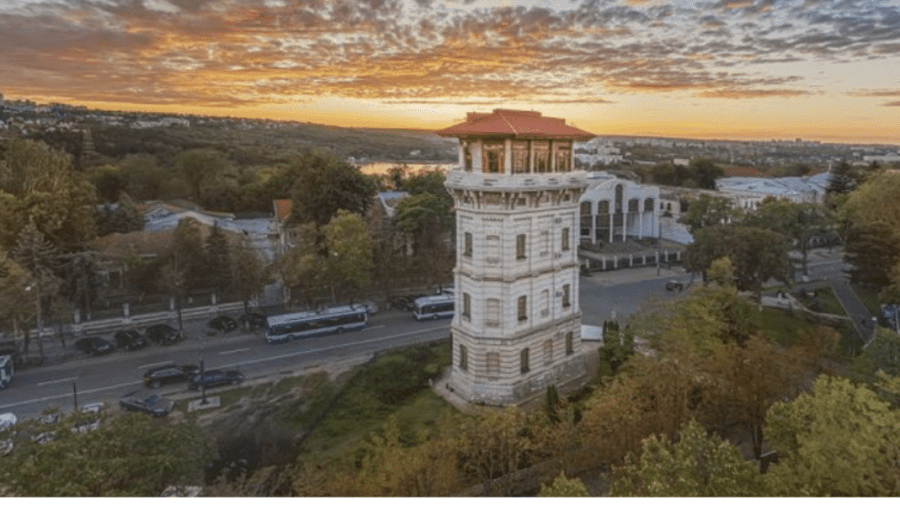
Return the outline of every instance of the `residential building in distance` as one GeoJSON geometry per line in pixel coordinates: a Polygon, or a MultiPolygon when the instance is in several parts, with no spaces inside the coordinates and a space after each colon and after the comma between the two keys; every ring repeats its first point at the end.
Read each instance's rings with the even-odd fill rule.
{"type": "Polygon", "coordinates": [[[459,165],[449,172],[445,184],[455,200],[457,224],[457,265],[455,271],[455,314],[451,325],[453,361],[448,386],[466,401],[495,405],[516,405],[543,394],[548,386],[564,387],[581,381],[587,372],[581,351],[581,314],[579,306],[578,216],[579,200],[588,186],[586,173],[573,170],[572,142],[589,140],[595,135],[566,124],[564,119],[545,117],[539,112],[497,109],[490,113],[468,113],[466,121],[436,133],[459,139],[459,165]]]}

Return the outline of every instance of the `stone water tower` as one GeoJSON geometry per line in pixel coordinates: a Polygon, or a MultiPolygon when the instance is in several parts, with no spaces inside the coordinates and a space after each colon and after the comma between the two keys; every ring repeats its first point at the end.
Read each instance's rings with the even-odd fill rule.
{"type": "Polygon", "coordinates": [[[564,119],[545,117],[539,112],[497,109],[490,113],[468,113],[466,121],[437,132],[443,136],[459,138],[459,165],[449,172],[445,184],[455,201],[457,233],[457,263],[455,271],[456,312],[452,322],[453,363],[448,387],[467,401],[495,405],[516,405],[543,394],[550,385],[558,387],[581,380],[587,374],[581,351],[581,314],[579,306],[579,265],[577,254],[579,198],[587,187],[585,172],[573,170],[573,142],[590,140],[595,135],[566,124],[564,119]]]}

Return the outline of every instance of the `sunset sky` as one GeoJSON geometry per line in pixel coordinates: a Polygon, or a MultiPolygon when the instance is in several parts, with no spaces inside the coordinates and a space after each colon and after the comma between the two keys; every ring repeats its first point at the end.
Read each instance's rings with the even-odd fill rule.
{"type": "Polygon", "coordinates": [[[597,134],[743,139],[816,139],[821,141],[900,143],[900,2],[894,0],[749,0],[692,1],[620,0],[499,1],[473,0],[0,0],[0,91],[6,98],[68,103],[109,110],[137,110],[307,121],[341,126],[443,128],[463,120],[467,111],[487,112],[496,107],[536,110],[597,134]]]}

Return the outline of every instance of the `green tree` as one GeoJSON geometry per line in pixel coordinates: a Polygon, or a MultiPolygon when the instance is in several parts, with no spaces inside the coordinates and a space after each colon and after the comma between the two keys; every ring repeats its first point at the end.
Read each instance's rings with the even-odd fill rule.
{"type": "Polygon", "coordinates": [[[730,443],[721,440],[714,435],[708,438],[704,429],[698,423],[691,421],[684,426],[680,433],[680,439],[677,443],[654,435],[644,441],[639,456],[633,453],[627,456],[623,465],[614,467],[610,495],[615,496],[678,497],[766,496],[762,478],[753,464],[744,461],[740,451],[730,443]]]}
{"type": "Polygon", "coordinates": [[[699,230],[694,237],[694,242],[687,247],[684,258],[685,268],[692,272],[702,272],[706,279],[706,273],[713,261],[727,255],[734,266],[736,273],[735,285],[740,290],[754,292],[759,300],[763,284],[771,278],[787,283],[790,264],[788,255],[789,245],[787,239],[779,233],[754,227],[717,225],[699,230]]]}
{"type": "Polygon", "coordinates": [[[238,242],[232,250],[230,266],[230,280],[232,284],[230,288],[232,292],[236,293],[243,302],[245,313],[249,313],[249,303],[253,297],[257,296],[264,287],[268,279],[266,273],[266,267],[262,259],[246,238],[238,242]]]}
{"type": "Polygon", "coordinates": [[[701,229],[730,222],[737,214],[733,208],[730,200],[723,197],[712,197],[706,194],[701,194],[700,196],[688,202],[687,211],[681,215],[680,222],[688,226],[692,234],[695,233],[701,229]]]}
{"type": "Polygon", "coordinates": [[[322,230],[326,241],[327,248],[326,269],[332,292],[333,302],[336,302],[335,292],[339,291],[349,296],[351,301],[358,300],[367,290],[371,282],[372,258],[372,241],[368,228],[362,218],[345,210],[341,209],[322,230]]]}
{"type": "Polygon", "coordinates": [[[578,478],[567,478],[564,473],[560,473],[549,486],[542,485],[538,496],[543,497],[588,497],[589,495],[584,483],[578,478]]]}
{"type": "MultiPolygon", "coordinates": [[[[33,283],[25,289],[34,290],[36,298],[36,333],[40,350],[41,359],[43,359],[43,341],[41,337],[44,327],[44,318],[48,307],[59,291],[61,281],[54,275],[59,266],[60,255],[58,251],[33,224],[29,223],[22,231],[15,246],[11,251],[13,259],[24,269],[29,272],[33,283]]],[[[27,355],[29,346],[29,339],[26,331],[23,353],[27,355]]]]}
{"type": "Polygon", "coordinates": [[[63,293],[74,306],[78,308],[83,317],[91,318],[93,303],[99,299],[103,286],[103,279],[100,266],[100,259],[94,251],[82,251],[68,255],[64,265],[63,293]]]}
{"type": "Polygon", "coordinates": [[[220,151],[210,148],[185,150],[177,156],[175,162],[178,170],[188,183],[193,197],[198,202],[202,203],[216,188],[220,188],[222,180],[230,173],[230,163],[227,157],[220,151]]]}
{"type": "Polygon", "coordinates": [[[873,339],[864,348],[861,354],[853,359],[851,366],[851,376],[855,379],[871,384],[879,382],[878,372],[884,373],[891,377],[900,377],[900,335],[889,329],[877,327],[873,339]]]}
{"type": "Polygon", "coordinates": [[[755,211],[745,215],[742,220],[743,225],[770,230],[781,234],[788,238],[800,251],[802,255],[802,266],[804,275],[808,273],[808,248],[810,239],[814,234],[824,232],[832,227],[832,220],[826,215],[823,207],[807,203],[798,203],[787,200],[768,197],[761,202],[755,211]]]}
{"type": "Polygon", "coordinates": [[[293,201],[292,220],[301,223],[311,222],[323,227],[337,214],[338,210],[343,209],[356,214],[363,215],[373,200],[376,190],[376,186],[373,180],[360,173],[356,167],[331,155],[319,152],[307,151],[294,160],[291,172],[297,174],[291,190],[291,196],[293,201]]]}
{"type": "Polygon", "coordinates": [[[26,332],[26,321],[36,316],[37,291],[28,287],[34,285],[34,280],[29,272],[18,264],[4,251],[0,248],[0,327],[5,331],[12,331],[15,340],[22,338],[27,341],[27,332],[23,337],[23,332],[26,332]]]}
{"type": "Polygon", "coordinates": [[[688,169],[692,172],[692,176],[699,188],[716,190],[715,179],[725,176],[722,168],[716,164],[713,160],[706,158],[697,158],[690,161],[688,169]]]}
{"type": "Polygon", "coordinates": [[[94,167],[89,170],[86,175],[95,187],[98,198],[101,202],[108,203],[116,202],[119,198],[119,194],[126,189],[128,182],[127,176],[122,171],[121,167],[108,165],[94,167]]]}
{"type": "Polygon", "coordinates": [[[103,417],[100,429],[84,433],[72,432],[73,425],[87,421],[85,413],[66,417],[57,424],[56,439],[49,443],[39,444],[22,437],[18,440],[12,453],[0,460],[0,487],[6,495],[55,497],[70,496],[158,496],[170,485],[202,485],[204,465],[212,460],[211,447],[199,428],[188,422],[169,424],[143,415],[132,415],[115,418],[103,417]]]}
{"type": "Polygon", "coordinates": [[[205,261],[205,265],[207,284],[214,289],[216,293],[220,296],[226,292],[229,287],[233,285],[231,278],[232,271],[231,266],[232,261],[231,256],[231,247],[227,238],[222,230],[215,224],[203,243],[203,250],[205,261]]]}
{"type": "Polygon", "coordinates": [[[462,449],[465,469],[483,483],[485,495],[492,496],[497,492],[493,487],[495,479],[500,479],[500,494],[508,496],[511,489],[512,475],[518,469],[531,445],[531,441],[525,434],[528,422],[527,415],[518,408],[510,408],[496,412],[492,412],[479,419],[469,422],[464,431],[465,445],[462,449]]]}
{"type": "Polygon", "coordinates": [[[855,281],[867,283],[882,289],[889,285],[893,267],[900,261],[900,200],[896,197],[900,192],[900,174],[883,172],[870,179],[852,192],[841,209],[841,214],[850,227],[845,250],[846,260],[852,264],[854,270],[852,276],[855,281]]]}
{"type": "Polygon", "coordinates": [[[775,494],[785,496],[895,496],[900,494],[900,411],[894,410],[866,387],[853,385],[849,380],[821,375],[815,382],[812,392],[803,394],[789,403],[779,402],[772,406],[767,416],[767,428],[770,442],[779,452],[779,462],[770,467],[766,477],[771,484],[775,494]]]}
{"type": "Polygon", "coordinates": [[[93,185],[72,168],[71,157],[42,143],[18,138],[14,138],[6,142],[5,152],[0,160],[0,225],[0,246],[11,248],[27,224],[31,223],[47,237],[49,241],[62,251],[78,250],[92,238],[95,234],[93,213],[96,197],[93,185]]]}
{"type": "Polygon", "coordinates": [[[299,242],[285,254],[279,257],[278,262],[283,281],[291,291],[291,297],[295,296],[308,306],[315,305],[327,284],[325,276],[326,268],[322,233],[317,228],[314,223],[307,223],[299,226],[299,242]]]}
{"type": "Polygon", "coordinates": [[[126,178],[126,185],[124,189],[130,196],[140,201],[158,199],[166,197],[169,190],[170,181],[174,177],[158,165],[155,157],[149,154],[134,154],[125,156],[119,164],[120,170],[126,178]]]}
{"type": "Polygon", "coordinates": [[[414,259],[417,268],[426,278],[430,285],[438,286],[446,280],[452,268],[453,256],[450,245],[450,237],[452,230],[452,217],[446,204],[441,198],[431,193],[425,192],[404,199],[397,205],[396,226],[412,240],[414,259]]]}

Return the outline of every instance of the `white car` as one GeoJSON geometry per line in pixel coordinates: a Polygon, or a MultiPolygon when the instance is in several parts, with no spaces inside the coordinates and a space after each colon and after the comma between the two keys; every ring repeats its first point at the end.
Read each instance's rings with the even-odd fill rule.
{"type": "Polygon", "coordinates": [[[17,417],[12,412],[7,412],[0,414],[0,431],[8,429],[15,425],[17,422],[17,417]]]}

